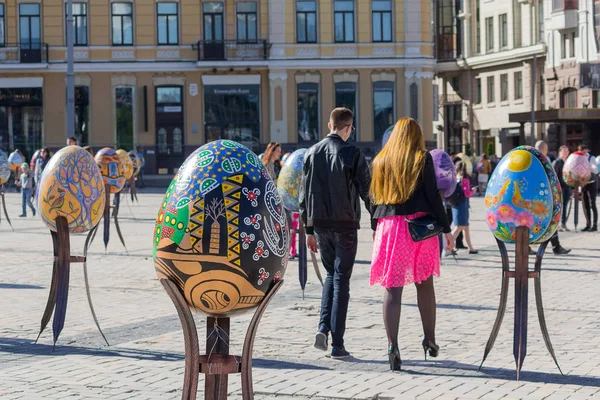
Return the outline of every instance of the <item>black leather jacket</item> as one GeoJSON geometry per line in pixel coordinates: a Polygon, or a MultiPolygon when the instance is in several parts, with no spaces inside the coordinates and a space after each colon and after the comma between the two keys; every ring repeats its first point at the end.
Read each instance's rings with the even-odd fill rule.
{"type": "Polygon", "coordinates": [[[358,147],[346,142],[336,134],[332,133],[310,148],[305,154],[301,186],[299,195],[300,211],[300,216],[306,230],[307,234],[314,234],[314,228],[329,229],[341,232],[360,228],[360,199],[361,197],[370,213],[371,207],[369,193],[371,178],[370,171],[364,156],[358,147]]]}

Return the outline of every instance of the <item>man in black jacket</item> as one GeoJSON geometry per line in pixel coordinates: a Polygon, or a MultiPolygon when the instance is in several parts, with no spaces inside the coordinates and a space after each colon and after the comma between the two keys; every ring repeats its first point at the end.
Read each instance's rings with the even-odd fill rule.
{"type": "Polygon", "coordinates": [[[314,346],[323,351],[328,351],[328,334],[332,333],[332,348],[331,357],[335,359],[344,359],[351,356],[344,348],[344,336],[349,298],[350,280],[357,250],[357,231],[360,226],[360,201],[361,197],[370,213],[369,187],[371,179],[369,169],[364,156],[358,147],[346,142],[353,131],[353,112],[345,108],[337,108],[332,111],[328,126],[331,133],[324,139],[309,149],[305,155],[301,187],[299,197],[301,219],[307,234],[307,245],[312,252],[320,251],[322,261],[327,273],[322,292],[320,320],[314,346]]]}

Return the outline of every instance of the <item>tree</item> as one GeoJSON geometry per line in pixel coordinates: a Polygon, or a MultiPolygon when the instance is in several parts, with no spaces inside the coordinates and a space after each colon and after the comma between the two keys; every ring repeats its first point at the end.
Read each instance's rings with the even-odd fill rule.
{"type": "Polygon", "coordinates": [[[218,221],[219,218],[225,215],[225,208],[222,200],[218,200],[217,198],[213,198],[210,204],[206,209],[207,216],[213,220],[211,225],[210,238],[210,242],[209,253],[214,254],[219,254],[220,236],[221,227],[218,221]]]}

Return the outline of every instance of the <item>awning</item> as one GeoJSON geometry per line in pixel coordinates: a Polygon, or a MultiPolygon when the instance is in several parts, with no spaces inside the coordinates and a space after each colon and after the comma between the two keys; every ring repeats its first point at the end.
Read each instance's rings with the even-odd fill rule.
{"type": "Polygon", "coordinates": [[[0,88],[28,88],[43,87],[43,77],[18,77],[13,78],[0,78],[0,88]]]}
{"type": "MultiPolygon", "coordinates": [[[[543,110],[534,112],[534,120],[536,123],[557,122],[575,122],[596,121],[600,121],[600,109],[591,108],[569,109],[563,109],[543,110]]],[[[509,122],[524,123],[528,123],[532,121],[531,112],[526,112],[522,113],[517,113],[509,114],[509,122]]]]}

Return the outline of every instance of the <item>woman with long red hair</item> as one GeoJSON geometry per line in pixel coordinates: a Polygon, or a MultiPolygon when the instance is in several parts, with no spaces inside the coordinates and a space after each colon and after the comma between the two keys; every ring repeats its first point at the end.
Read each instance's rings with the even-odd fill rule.
{"type": "Polygon", "coordinates": [[[262,162],[265,167],[269,173],[274,182],[277,183],[277,179],[281,168],[281,163],[280,159],[282,151],[280,143],[275,142],[270,142],[267,147],[262,158],[262,162]]]}
{"type": "Polygon", "coordinates": [[[454,242],[444,206],[438,189],[432,157],[425,149],[424,139],[419,124],[411,118],[403,118],[397,122],[388,142],[374,160],[370,193],[373,203],[373,221],[377,222],[374,243],[370,279],[370,285],[380,284],[386,289],[384,297],[383,308],[384,323],[389,343],[388,353],[391,371],[401,370],[401,360],[398,345],[398,335],[403,287],[413,283],[416,284],[418,305],[423,325],[424,336],[422,346],[426,354],[436,358],[440,349],[435,342],[435,329],[436,309],[433,276],[440,276],[440,254],[438,237],[434,237],[416,242],[410,236],[407,220],[417,218],[428,214],[433,215],[442,227],[448,243],[447,250],[453,250],[454,242]]]}

